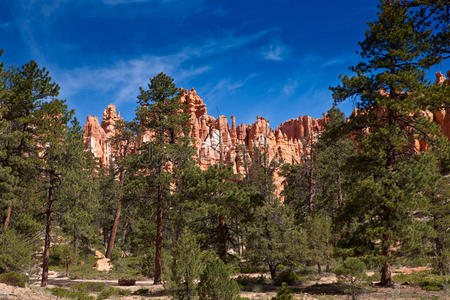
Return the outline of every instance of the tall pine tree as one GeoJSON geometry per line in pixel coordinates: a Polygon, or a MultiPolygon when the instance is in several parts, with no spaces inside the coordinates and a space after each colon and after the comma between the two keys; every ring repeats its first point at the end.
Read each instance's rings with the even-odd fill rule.
{"type": "Polygon", "coordinates": [[[437,60],[430,60],[430,52],[436,44],[435,34],[426,26],[418,26],[416,19],[409,14],[409,7],[401,0],[382,0],[377,20],[370,23],[364,39],[360,44],[362,62],[350,69],[356,74],[351,77],[345,76],[341,77],[342,82],[339,86],[331,88],[335,102],[339,103],[349,98],[356,98],[358,111],[352,118],[349,124],[354,133],[359,153],[351,158],[348,168],[352,175],[352,183],[348,190],[350,199],[345,205],[343,215],[348,222],[354,223],[356,230],[350,233],[355,251],[370,253],[381,263],[381,286],[389,286],[393,284],[391,276],[391,264],[395,259],[396,250],[407,244],[410,235],[414,233],[418,221],[413,216],[414,211],[427,204],[428,199],[423,192],[432,183],[429,175],[434,166],[427,153],[417,154],[416,140],[421,140],[433,146],[435,136],[439,136],[439,130],[426,115],[417,112],[428,110],[432,111],[444,102],[448,105],[449,98],[425,79],[424,69],[437,60]]]}

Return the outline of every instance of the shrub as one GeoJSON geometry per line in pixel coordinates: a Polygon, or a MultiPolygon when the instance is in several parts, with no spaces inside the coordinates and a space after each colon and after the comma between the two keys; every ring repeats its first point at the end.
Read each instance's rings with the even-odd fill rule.
{"type": "Polygon", "coordinates": [[[90,297],[86,291],[75,291],[69,290],[62,288],[56,287],[54,288],[48,288],[47,290],[51,292],[51,294],[57,296],[57,298],[63,297],[64,298],[74,299],[79,300],[95,300],[95,298],[91,296],[90,297]]]}
{"type": "Polygon", "coordinates": [[[238,283],[241,290],[255,292],[263,292],[270,289],[270,286],[266,284],[268,283],[267,282],[266,278],[262,275],[257,277],[253,277],[242,275],[241,275],[236,278],[237,283],[238,283]]]}
{"type": "Polygon", "coordinates": [[[113,287],[109,287],[101,292],[97,297],[97,300],[110,299],[112,295],[121,296],[131,295],[131,291],[119,289],[113,287]]]}
{"type": "Polygon", "coordinates": [[[291,270],[293,269],[286,269],[282,271],[281,271],[274,279],[273,281],[275,286],[281,286],[283,282],[287,283],[288,285],[292,285],[296,283],[298,280],[299,279],[296,273],[291,270]]]}
{"type": "Polygon", "coordinates": [[[60,245],[56,245],[51,248],[51,254],[50,258],[53,264],[58,265],[56,264],[61,264],[65,267],[66,275],[67,276],[69,276],[69,266],[72,264],[76,263],[77,255],[77,254],[72,246],[67,244],[58,244],[60,245]]]}
{"type": "Polygon", "coordinates": [[[12,230],[8,230],[6,233],[0,234],[0,273],[11,272],[19,272],[28,270],[31,265],[31,249],[29,245],[23,240],[21,236],[17,234],[12,230]]]}
{"type": "Polygon", "coordinates": [[[393,276],[393,280],[399,282],[406,282],[411,285],[420,287],[425,290],[432,291],[436,291],[444,289],[444,287],[450,283],[450,276],[432,274],[428,271],[419,272],[410,274],[401,274],[393,276]]]}
{"type": "Polygon", "coordinates": [[[200,282],[198,287],[199,295],[199,299],[204,300],[239,300],[239,287],[236,281],[230,278],[230,272],[229,268],[225,265],[221,259],[214,257],[207,264],[205,269],[200,277],[200,282]]]}
{"type": "Polygon", "coordinates": [[[294,298],[291,292],[288,288],[286,283],[284,282],[283,282],[280,289],[278,291],[276,296],[271,298],[271,300],[294,300],[294,298]]]}
{"type": "Polygon", "coordinates": [[[164,281],[164,286],[168,292],[172,295],[173,299],[190,299],[195,298],[197,291],[197,282],[203,268],[202,253],[194,235],[187,231],[182,234],[172,251],[172,256],[164,260],[165,261],[163,277],[164,281]]]}
{"type": "Polygon", "coordinates": [[[0,282],[8,285],[20,287],[25,287],[25,281],[26,281],[24,277],[16,272],[10,272],[8,273],[0,274],[0,282]]]}
{"type": "Polygon", "coordinates": [[[348,291],[352,294],[352,299],[356,299],[359,291],[359,286],[361,282],[365,276],[366,265],[360,259],[352,257],[344,259],[346,260],[333,271],[336,275],[341,277],[351,285],[351,289],[348,291]]]}

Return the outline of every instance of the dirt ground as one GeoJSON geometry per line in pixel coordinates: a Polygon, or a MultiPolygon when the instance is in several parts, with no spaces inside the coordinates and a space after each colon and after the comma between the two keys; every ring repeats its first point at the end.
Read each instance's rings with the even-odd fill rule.
{"type": "MultiPolygon", "coordinates": [[[[133,292],[140,289],[149,289],[149,296],[124,296],[120,299],[127,300],[150,299],[154,300],[159,299],[171,299],[164,294],[164,289],[162,285],[153,285],[152,280],[141,281],[137,281],[135,286],[125,287],[117,285],[117,280],[72,280],[56,272],[49,273],[49,283],[48,287],[67,287],[84,282],[102,282],[108,285],[123,289],[127,289],[133,292]]],[[[428,299],[432,300],[437,299],[450,299],[449,291],[430,292],[411,286],[398,284],[393,288],[370,287],[366,292],[359,296],[359,299],[369,300],[370,299],[428,299]]],[[[328,274],[317,280],[303,283],[300,285],[290,286],[290,288],[295,294],[295,299],[311,300],[316,299],[350,299],[351,296],[337,293],[335,287],[337,280],[336,276],[332,274],[328,274]]],[[[5,285],[0,283],[0,300],[20,299],[27,300],[37,300],[58,299],[40,287],[38,280],[26,288],[19,288],[5,285]]],[[[270,300],[276,293],[276,287],[273,290],[264,292],[250,292],[242,291],[239,296],[251,299],[270,300]]],[[[394,271],[397,273],[404,273],[408,274],[412,272],[422,271],[423,269],[402,268],[394,271]]]]}

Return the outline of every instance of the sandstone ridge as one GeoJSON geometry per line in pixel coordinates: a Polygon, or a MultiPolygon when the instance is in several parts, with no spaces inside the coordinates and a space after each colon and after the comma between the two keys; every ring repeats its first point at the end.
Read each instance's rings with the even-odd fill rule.
{"type": "MultiPolygon", "coordinates": [[[[254,154],[254,147],[267,151],[269,160],[277,157],[289,163],[301,163],[303,155],[308,153],[310,147],[319,132],[323,131],[326,120],[326,116],[317,119],[306,115],[285,121],[275,129],[271,128],[268,119],[258,116],[254,123],[236,125],[236,120],[234,116],[230,117],[231,125],[227,117],[221,115],[215,118],[207,113],[207,108],[202,99],[193,88],[189,90],[182,90],[180,101],[186,105],[186,112],[191,115],[190,125],[192,130],[190,134],[193,139],[197,154],[197,161],[201,169],[206,169],[210,166],[221,162],[231,164],[235,173],[245,174],[247,165],[254,154]]],[[[104,111],[101,126],[97,116],[88,116],[84,129],[84,139],[85,145],[99,160],[104,165],[108,167],[112,151],[107,139],[114,135],[116,121],[120,119],[120,114],[116,109],[115,105],[111,104],[104,111]]],[[[450,139],[450,108],[444,108],[433,113],[426,112],[433,120],[439,124],[443,133],[450,139]]],[[[450,84],[450,82],[442,73],[437,72],[435,84],[450,84]]],[[[279,193],[281,189],[281,179],[277,174],[274,179],[279,193]]],[[[145,135],[142,139],[146,139],[145,135]]]]}

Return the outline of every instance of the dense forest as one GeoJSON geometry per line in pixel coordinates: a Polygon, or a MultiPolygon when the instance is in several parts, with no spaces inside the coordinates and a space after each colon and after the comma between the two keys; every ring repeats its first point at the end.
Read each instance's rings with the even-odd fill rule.
{"type": "MultiPolygon", "coordinates": [[[[163,284],[166,293],[175,299],[239,299],[239,291],[251,283],[292,284],[306,269],[317,274],[333,272],[346,283],[345,292],[356,298],[372,280],[382,287],[391,287],[398,283],[391,270],[396,266],[430,266],[418,285],[433,290],[443,289],[449,283],[450,259],[448,230],[450,225],[450,142],[433,119],[433,111],[450,112],[450,83],[433,84],[426,79],[427,71],[449,57],[450,6],[447,1],[417,0],[383,0],[380,5],[377,19],[369,23],[364,40],[360,42],[360,64],[350,67],[352,75],[340,77],[341,84],[331,88],[335,105],[327,111],[325,130],[312,139],[299,164],[290,164],[277,157],[269,157],[263,147],[239,150],[246,164],[244,174],[235,174],[232,167],[222,161],[204,170],[200,169],[195,158],[195,149],[189,135],[189,116],[179,99],[181,95],[172,78],[163,73],[150,78],[147,87],[136,87],[139,92],[134,121],[117,121],[115,135],[108,140],[112,149],[109,167],[104,167],[85,147],[82,128],[65,101],[58,98],[59,88],[45,68],[32,61],[21,66],[0,66],[0,217],[2,226],[0,236],[0,279],[5,280],[13,276],[39,278],[42,288],[48,285],[49,270],[63,271],[71,278],[153,279],[154,284],[163,284]],[[111,271],[105,273],[93,269],[95,251],[104,253],[111,271]],[[341,102],[353,100],[356,111],[348,118],[337,107],[341,102]],[[283,178],[281,195],[275,194],[274,173],[283,178]],[[245,273],[268,273],[271,279],[244,277],[245,273]],[[374,274],[370,279],[366,274],[370,269],[374,274]],[[150,138],[142,140],[145,131],[150,138]]],[[[285,284],[273,299],[292,299],[285,284]]]]}

